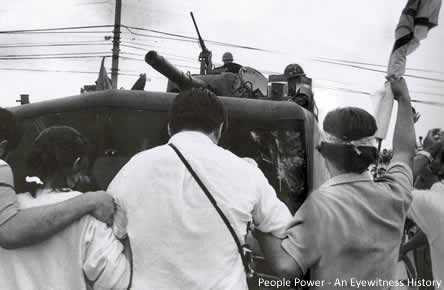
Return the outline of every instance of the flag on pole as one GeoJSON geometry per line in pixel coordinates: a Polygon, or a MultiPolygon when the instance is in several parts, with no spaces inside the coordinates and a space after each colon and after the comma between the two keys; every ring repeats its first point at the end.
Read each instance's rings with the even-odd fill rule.
{"type": "Polygon", "coordinates": [[[112,89],[112,82],[110,78],[108,77],[107,72],[104,65],[105,57],[103,57],[101,63],[101,65],[98,78],[96,81],[96,91],[112,89]]]}
{"type": "Polygon", "coordinates": [[[437,25],[442,0],[408,0],[407,4],[402,13],[398,24],[395,31],[395,36],[396,40],[389,61],[387,76],[387,80],[398,79],[404,75],[406,67],[406,58],[408,54],[412,53],[415,49],[419,47],[420,41],[426,38],[429,30],[437,25]]]}
{"type": "Polygon", "coordinates": [[[385,83],[385,90],[383,95],[378,104],[376,114],[376,118],[378,129],[375,135],[380,141],[386,137],[391,117],[394,98],[389,81],[401,78],[405,74],[407,57],[411,53],[419,47],[420,41],[426,38],[431,28],[437,26],[440,8],[443,0],[408,0],[406,5],[402,12],[400,19],[395,31],[395,43],[389,61],[386,78],[389,82],[385,83]]]}

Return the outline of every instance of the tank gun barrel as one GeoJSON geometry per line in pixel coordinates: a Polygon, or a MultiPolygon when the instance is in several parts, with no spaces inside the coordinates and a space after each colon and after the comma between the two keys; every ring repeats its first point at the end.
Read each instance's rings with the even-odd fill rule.
{"type": "Polygon", "coordinates": [[[190,75],[186,74],[178,69],[155,51],[151,50],[146,54],[145,59],[146,63],[150,65],[150,66],[173,82],[182,90],[184,90],[193,87],[202,87],[207,88],[208,86],[205,82],[199,79],[195,78],[190,75]]]}

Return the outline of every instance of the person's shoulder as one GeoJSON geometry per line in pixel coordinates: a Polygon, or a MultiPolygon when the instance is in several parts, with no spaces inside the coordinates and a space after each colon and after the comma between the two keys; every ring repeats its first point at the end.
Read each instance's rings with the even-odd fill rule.
{"type": "Polygon", "coordinates": [[[9,164],[3,160],[1,158],[0,160],[0,183],[4,183],[9,185],[14,186],[14,179],[12,170],[9,164]]]}
{"type": "Polygon", "coordinates": [[[8,163],[5,161],[1,159],[0,160],[0,167],[10,167],[8,163]]]}
{"type": "Polygon", "coordinates": [[[411,190],[413,189],[413,173],[411,168],[406,164],[402,162],[393,162],[389,164],[389,165],[385,174],[376,178],[375,181],[377,183],[385,183],[394,185],[395,184],[401,185],[404,189],[411,190]]]}

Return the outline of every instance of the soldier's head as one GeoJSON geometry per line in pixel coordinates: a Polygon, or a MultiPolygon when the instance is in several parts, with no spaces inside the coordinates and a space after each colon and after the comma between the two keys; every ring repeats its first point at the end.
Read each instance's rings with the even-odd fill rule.
{"type": "Polygon", "coordinates": [[[14,150],[18,144],[21,138],[22,134],[22,129],[19,125],[13,113],[6,109],[0,107],[0,159],[5,159],[8,152],[14,150]]]}
{"type": "Polygon", "coordinates": [[[216,142],[218,141],[223,131],[227,126],[227,115],[222,101],[213,93],[207,89],[199,88],[193,88],[182,92],[177,95],[170,109],[169,116],[169,123],[168,128],[171,136],[182,131],[198,131],[207,135],[216,142]]]}
{"type": "Polygon", "coordinates": [[[335,168],[337,172],[346,173],[362,173],[368,169],[370,165],[374,163],[377,157],[376,142],[373,136],[377,130],[376,122],[373,116],[363,109],[352,107],[339,108],[328,113],[323,122],[324,136],[319,148],[321,153],[327,160],[331,170],[331,165],[335,168]]]}
{"type": "Polygon", "coordinates": [[[231,52],[225,52],[223,55],[222,60],[224,64],[231,63],[234,61],[234,60],[233,56],[231,52]]]}

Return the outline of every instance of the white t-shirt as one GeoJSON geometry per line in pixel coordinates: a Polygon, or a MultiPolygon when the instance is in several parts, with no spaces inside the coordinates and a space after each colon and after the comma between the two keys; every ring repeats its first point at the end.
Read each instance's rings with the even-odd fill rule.
{"type": "MultiPolygon", "coordinates": [[[[126,205],[128,216],[128,234],[131,240],[134,270],[133,283],[134,289],[233,289],[238,290],[247,289],[245,272],[235,243],[230,233],[215,209],[171,147],[166,144],[143,152],[132,158],[113,180],[107,191],[118,198],[126,205]]],[[[216,145],[206,135],[196,132],[182,132],[173,136],[170,141],[181,151],[211,193],[242,241],[246,233],[247,222],[253,221],[259,230],[271,233],[279,237],[284,237],[285,229],[291,218],[289,210],[278,198],[259,168],[216,145]]]]}
{"type": "Polygon", "coordinates": [[[426,235],[430,246],[432,261],[432,266],[434,279],[444,281],[444,185],[441,181],[434,184],[430,190],[417,190],[413,191],[413,201],[408,214],[426,235]]]}

